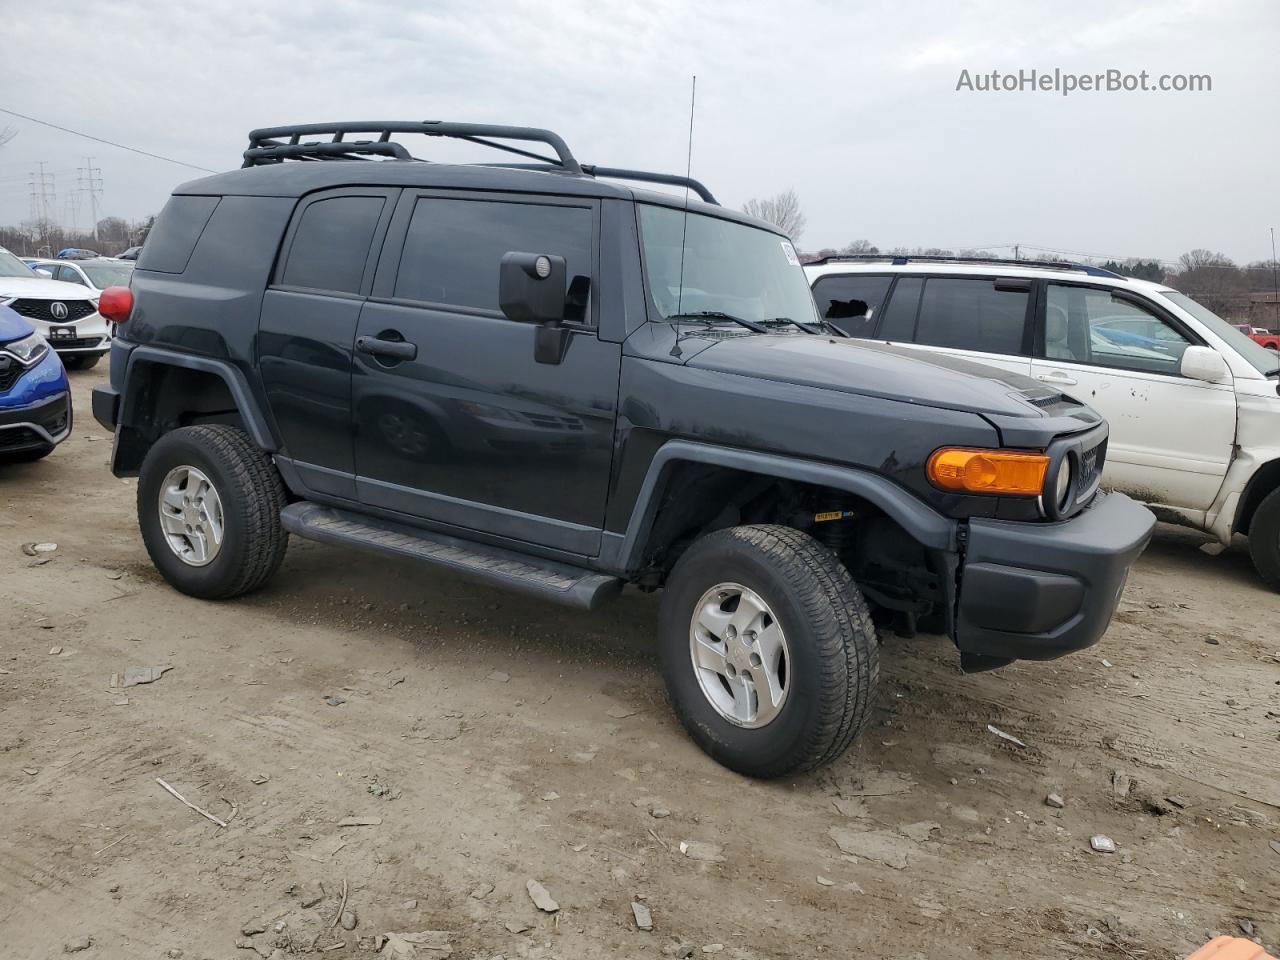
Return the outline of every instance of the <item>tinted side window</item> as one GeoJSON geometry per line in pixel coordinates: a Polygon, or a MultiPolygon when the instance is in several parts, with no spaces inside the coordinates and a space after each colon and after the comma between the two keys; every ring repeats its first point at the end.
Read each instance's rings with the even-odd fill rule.
{"type": "Polygon", "coordinates": [[[1126,299],[1113,297],[1108,290],[1049,284],[1046,293],[1045,322],[1045,356],[1051,359],[1088,363],[1100,366],[1168,374],[1178,374],[1182,354],[1190,343],[1182,334],[1161,318],[1126,299]]]}
{"type": "Polygon", "coordinates": [[[304,210],[294,236],[281,282],[285,285],[351,293],[359,292],[373,236],[385,201],[382,197],[366,196],[328,198],[310,203],[304,210]]]}
{"type": "Polygon", "coordinates": [[[1023,352],[1023,340],[1029,292],[996,290],[993,280],[962,278],[929,278],[926,283],[916,333],[916,343],[1003,354],[1019,354],[1023,352]]]}
{"type": "Polygon", "coordinates": [[[890,302],[885,311],[877,339],[891,341],[909,341],[913,339],[923,283],[921,278],[907,277],[899,278],[894,288],[890,302]]]}
{"type": "Polygon", "coordinates": [[[850,335],[856,337],[868,337],[873,334],[882,304],[892,281],[892,277],[860,274],[848,275],[829,275],[821,277],[814,285],[813,291],[820,315],[850,335]]]}
{"type": "Polygon", "coordinates": [[[220,197],[200,196],[173,196],[166,203],[148,235],[137,263],[137,269],[178,274],[184,271],[198,240],[219,202],[220,197]]]}
{"type": "Polygon", "coordinates": [[[499,311],[499,266],[502,255],[513,251],[564,256],[571,304],[569,319],[585,320],[591,273],[593,212],[590,208],[513,202],[420,198],[415,207],[402,251],[394,292],[395,297],[494,311],[499,311]]]}

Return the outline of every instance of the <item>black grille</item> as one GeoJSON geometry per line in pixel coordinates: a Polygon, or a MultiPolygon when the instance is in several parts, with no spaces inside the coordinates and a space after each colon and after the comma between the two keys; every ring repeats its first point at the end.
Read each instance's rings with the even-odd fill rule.
{"type": "Polygon", "coordinates": [[[12,449],[42,444],[47,442],[42,437],[29,427],[22,427],[0,429],[0,450],[12,449]]]}
{"type": "Polygon", "coordinates": [[[102,337],[88,337],[84,338],[49,338],[49,344],[57,350],[61,350],[79,348],[85,348],[97,346],[102,343],[102,337]]]}
{"type": "Polygon", "coordinates": [[[7,391],[21,375],[25,368],[16,360],[7,356],[0,356],[0,391],[7,391]]]}
{"type": "Polygon", "coordinates": [[[27,299],[15,300],[9,307],[25,317],[54,324],[65,323],[73,323],[90,315],[96,311],[93,305],[89,300],[27,299]],[[50,306],[56,302],[63,303],[67,311],[66,317],[55,317],[50,306]]]}
{"type": "Polygon", "coordinates": [[[1077,498],[1083,498],[1092,492],[1098,483],[1104,467],[1107,441],[1103,441],[1092,448],[1081,453],[1077,481],[1077,498]]]}

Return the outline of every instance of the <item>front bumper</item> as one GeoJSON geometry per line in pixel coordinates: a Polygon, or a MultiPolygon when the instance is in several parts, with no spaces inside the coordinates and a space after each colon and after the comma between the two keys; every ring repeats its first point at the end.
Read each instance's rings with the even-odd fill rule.
{"type": "Polygon", "coordinates": [[[970,519],[961,573],[955,639],[963,655],[995,662],[1022,659],[1048,660],[1091,645],[1105,633],[1117,606],[1130,568],[1150,540],[1156,519],[1149,511],[1122,494],[1099,495],[1092,505],[1072,519],[1050,524],[970,519]]]}
{"type": "Polygon", "coordinates": [[[70,392],[64,392],[25,406],[0,408],[0,458],[4,455],[53,448],[70,434],[72,427],[72,409],[70,392]]]}

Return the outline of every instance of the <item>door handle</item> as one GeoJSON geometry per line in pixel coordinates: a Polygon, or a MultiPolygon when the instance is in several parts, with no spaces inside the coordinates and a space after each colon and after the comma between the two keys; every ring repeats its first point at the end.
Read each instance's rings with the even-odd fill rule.
{"type": "Polygon", "coordinates": [[[1036,375],[1036,379],[1048,383],[1058,385],[1077,385],[1077,380],[1059,371],[1055,371],[1050,373],[1036,375]]]}
{"type": "Polygon", "coordinates": [[[373,356],[399,360],[412,360],[416,358],[417,352],[416,345],[403,340],[394,340],[368,336],[361,336],[356,339],[355,346],[357,351],[373,356]]]}

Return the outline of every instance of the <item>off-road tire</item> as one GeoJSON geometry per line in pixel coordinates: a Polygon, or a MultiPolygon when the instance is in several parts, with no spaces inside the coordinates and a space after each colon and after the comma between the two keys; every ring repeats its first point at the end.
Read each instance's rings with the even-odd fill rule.
{"type": "Polygon", "coordinates": [[[280,513],[286,502],[282,481],[271,459],[240,428],[221,424],[184,427],[165,434],[149,450],[140,469],[137,498],[139,525],[152,562],[169,583],[183,593],[203,599],[220,600],[242,595],[260,587],[276,572],[286,552],[288,535],[280,523],[280,513]],[[220,496],[224,513],[224,535],[221,549],[208,565],[198,568],[184,563],[169,546],[160,525],[157,505],[160,486],[171,469],[183,465],[196,467],[208,476],[220,496]]]}
{"type": "Polygon", "coordinates": [[[848,747],[871,717],[878,683],[878,641],[866,602],[841,562],[814,538],[790,527],[753,524],[717,531],[695,542],[681,557],[668,577],[660,605],[660,652],[668,696],[677,715],[696,743],[718,763],[751,777],[774,778],[818,767],[835,759],[848,747]],[[743,584],[766,601],[785,633],[790,651],[788,694],[775,720],[753,730],[734,724],[720,715],[703,693],[690,657],[690,628],[695,606],[704,592],[725,581],[743,584]]]}
{"type": "Polygon", "coordinates": [[[64,367],[68,370],[74,370],[81,371],[91,369],[97,365],[101,358],[102,354],[93,354],[91,355],[65,355],[61,357],[64,367]]]}
{"type": "Polygon", "coordinates": [[[1249,549],[1254,566],[1266,584],[1273,590],[1280,591],[1280,489],[1273,491],[1264,498],[1256,510],[1249,526],[1249,549]]]}

